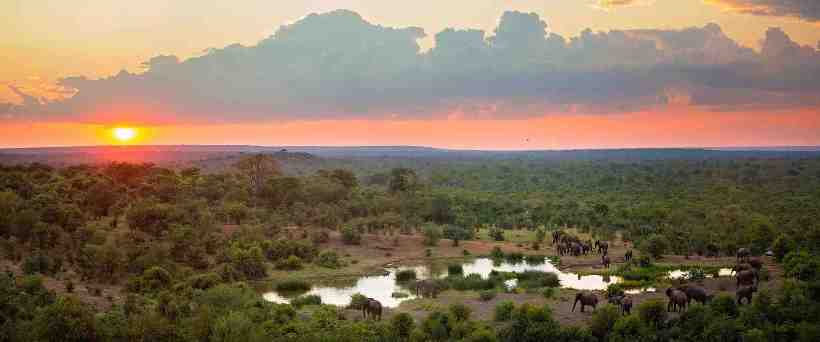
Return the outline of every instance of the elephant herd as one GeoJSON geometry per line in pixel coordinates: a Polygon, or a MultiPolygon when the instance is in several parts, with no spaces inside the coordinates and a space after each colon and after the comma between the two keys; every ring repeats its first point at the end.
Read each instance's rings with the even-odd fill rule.
{"type": "Polygon", "coordinates": [[[560,230],[552,232],[553,242],[557,251],[560,256],[569,255],[574,256],[587,255],[592,252],[603,255],[608,255],[609,242],[597,240],[593,243],[591,240],[583,241],[578,237],[560,230]]]}
{"type": "MultiPolygon", "coordinates": [[[[578,303],[580,303],[580,311],[583,312],[586,306],[590,306],[594,309],[596,308],[599,301],[597,295],[591,292],[581,292],[576,294],[571,311],[574,312],[575,309],[578,303]]],[[[632,298],[623,294],[611,296],[609,299],[609,303],[617,306],[622,314],[626,315],[630,314],[633,303],[632,298]]]]}

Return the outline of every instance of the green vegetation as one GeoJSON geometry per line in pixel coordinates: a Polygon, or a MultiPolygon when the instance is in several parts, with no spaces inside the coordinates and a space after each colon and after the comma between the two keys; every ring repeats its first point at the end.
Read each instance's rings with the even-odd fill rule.
{"type": "MultiPolygon", "coordinates": [[[[471,341],[607,341],[818,340],[820,320],[820,258],[820,159],[813,157],[744,158],[700,152],[694,157],[682,151],[673,158],[655,158],[652,151],[639,155],[613,159],[553,160],[525,154],[511,158],[448,160],[425,159],[348,162],[354,171],[329,168],[288,174],[268,155],[250,155],[218,173],[191,168],[173,169],[147,164],[76,165],[57,168],[41,164],[0,166],[0,258],[22,274],[0,273],[0,340],[7,341],[471,341]],[[759,291],[750,305],[737,306],[734,296],[717,296],[707,305],[694,305],[674,320],[667,315],[664,301],[643,301],[629,316],[615,317],[610,306],[601,305],[590,326],[559,326],[549,308],[503,302],[496,306],[494,319],[502,324],[476,321],[469,307],[454,305],[444,312],[435,300],[421,299],[432,311],[422,319],[399,313],[381,321],[341,319],[338,308],[322,304],[319,297],[311,295],[294,298],[291,304],[269,304],[249,283],[271,280],[277,290],[304,293],[311,284],[286,277],[288,273],[331,272],[347,267],[338,253],[325,248],[361,248],[378,239],[386,250],[399,233],[423,235],[426,255],[440,254],[439,239],[507,241],[525,248],[548,239],[550,231],[562,226],[576,227],[583,236],[608,237],[618,232],[641,250],[641,257],[612,271],[626,280],[620,289],[658,280],[677,265],[660,264],[668,254],[732,255],[740,247],[749,247],[756,256],[770,249],[785,272],[782,289],[759,291]],[[116,300],[109,287],[122,291],[116,300]]],[[[555,298],[559,279],[553,274],[539,272],[493,273],[489,278],[453,273],[440,281],[441,289],[478,291],[478,298],[490,301],[512,278],[529,293],[555,298]]],[[[534,262],[539,258],[505,252],[497,246],[490,253],[494,259],[534,262]]],[[[712,268],[693,265],[686,267],[693,279],[716,272],[712,268]]],[[[335,167],[340,161],[327,160],[323,166],[335,167]]]]}

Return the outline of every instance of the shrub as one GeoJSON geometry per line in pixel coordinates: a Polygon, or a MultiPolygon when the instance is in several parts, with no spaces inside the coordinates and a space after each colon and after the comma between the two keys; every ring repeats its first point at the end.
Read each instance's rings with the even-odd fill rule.
{"type": "Polygon", "coordinates": [[[52,259],[45,255],[37,253],[26,257],[23,261],[22,269],[24,274],[29,275],[36,273],[47,274],[51,274],[53,266],[52,259]]]}
{"type": "Polygon", "coordinates": [[[495,321],[507,321],[512,318],[512,314],[515,309],[515,304],[511,301],[504,301],[496,305],[495,309],[494,318],[495,321]]]}
{"type": "Polygon", "coordinates": [[[73,293],[74,291],[75,286],[72,280],[71,279],[67,279],[65,283],[65,289],[67,293],[73,293]]]}
{"type": "Polygon", "coordinates": [[[470,274],[466,276],[449,276],[445,279],[451,288],[462,291],[471,290],[487,290],[495,288],[497,284],[493,281],[496,279],[485,279],[481,278],[478,274],[470,274]]]}
{"type": "Polygon", "coordinates": [[[425,256],[427,257],[431,257],[432,255],[432,250],[428,248],[428,249],[425,250],[425,256]]]}
{"type": "Polygon", "coordinates": [[[516,263],[521,262],[524,258],[523,254],[519,252],[512,252],[506,255],[507,262],[508,261],[512,263],[516,263]]]}
{"type": "Polygon", "coordinates": [[[142,289],[145,290],[155,291],[156,290],[166,288],[172,284],[172,278],[169,272],[164,269],[160,267],[155,266],[147,270],[143,273],[142,280],[142,289]]]}
{"type": "Polygon", "coordinates": [[[399,282],[405,282],[415,280],[417,277],[416,271],[413,269],[408,269],[404,270],[401,270],[396,273],[396,281],[399,282]]]}
{"type": "Polygon", "coordinates": [[[709,304],[712,309],[715,313],[726,315],[731,317],[735,317],[738,313],[738,309],[735,300],[731,295],[725,294],[720,294],[715,297],[709,304]]]}
{"type": "Polygon", "coordinates": [[[397,337],[402,340],[407,340],[413,330],[414,326],[414,319],[407,313],[398,313],[391,319],[390,326],[393,333],[397,337]]]}
{"type": "Polygon", "coordinates": [[[316,231],[311,233],[310,237],[312,242],[316,244],[327,243],[330,239],[330,235],[328,231],[324,230],[319,230],[321,231],[316,231]]]}
{"type": "Polygon", "coordinates": [[[316,261],[316,264],[323,267],[335,269],[343,266],[343,264],[336,252],[332,251],[325,251],[320,254],[316,261]]]}
{"type": "Polygon", "coordinates": [[[356,293],[351,296],[351,301],[348,308],[360,310],[361,309],[367,304],[368,298],[362,294],[360,293],[356,293]]]}
{"type": "Polygon", "coordinates": [[[280,282],[276,284],[275,289],[282,292],[304,292],[308,291],[311,287],[311,285],[305,281],[301,280],[288,279],[280,282]]]}
{"type": "Polygon", "coordinates": [[[204,290],[215,286],[221,283],[222,279],[218,274],[212,273],[205,273],[189,277],[188,282],[189,286],[195,289],[199,289],[204,290]]]}
{"type": "Polygon", "coordinates": [[[597,308],[593,313],[592,318],[589,324],[589,327],[592,334],[602,341],[610,334],[621,315],[619,308],[611,304],[607,304],[597,308]]]}
{"type": "Polygon", "coordinates": [[[546,237],[546,230],[542,228],[538,227],[540,228],[536,229],[535,236],[535,242],[540,244],[540,243],[544,241],[546,237]]]}
{"type": "Polygon", "coordinates": [[[292,255],[287,258],[278,262],[276,265],[276,268],[282,270],[297,270],[302,268],[302,261],[298,256],[292,255]]]}
{"type": "Polygon", "coordinates": [[[493,289],[489,290],[484,290],[479,292],[479,299],[483,301],[489,301],[495,298],[496,296],[496,291],[493,289]]]}
{"type": "Polygon", "coordinates": [[[501,248],[497,246],[494,246],[490,254],[491,258],[495,259],[499,259],[504,258],[505,255],[501,248]]]}
{"type": "Polygon", "coordinates": [[[623,288],[620,284],[609,284],[607,287],[606,294],[607,298],[611,298],[619,296],[624,296],[625,292],[623,288]]]}
{"type": "Polygon", "coordinates": [[[475,230],[456,225],[446,225],[443,230],[443,234],[444,238],[451,239],[455,241],[464,240],[472,240],[474,237],[474,231],[475,230]]]}
{"type": "Polygon", "coordinates": [[[655,327],[661,327],[667,318],[666,304],[663,300],[657,299],[651,299],[639,304],[637,308],[638,314],[641,320],[655,327]]]}
{"type": "Polygon", "coordinates": [[[495,241],[503,241],[505,240],[504,233],[503,229],[495,227],[493,227],[489,229],[488,234],[491,239],[495,241]]]}
{"type": "Polygon", "coordinates": [[[547,287],[543,289],[541,293],[544,298],[549,299],[555,298],[558,292],[558,288],[556,287],[547,287]]]}
{"type": "Polygon", "coordinates": [[[452,264],[448,265],[448,274],[451,275],[456,275],[463,274],[463,268],[461,264],[452,264]]]}
{"type": "Polygon", "coordinates": [[[469,250],[463,249],[462,253],[464,256],[468,256],[472,254],[468,251],[469,250]]]}
{"type": "Polygon", "coordinates": [[[796,252],[789,252],[783,259],[783,265],[786,275],[803,281],[812,281],[820,279],[820,257],[814,256],[803,250],[796,252]]]}
{"type": "Polygon", "coordinates": [[[344,226],[341,231],[341,235],[343,243],[349,245],[359,245],[361,242],[361,235],[359,231],[355,227],[351,226],[344,226]]]}
{"type": "Polygon", "coordinates": [[[659,258],[667,250],[668,246],[665,236],[655,234],[644,240],[641,245],[641,249],[650,255],[654,258],[659,258]]]}
{"type": "Polygon", "coordinates": [[[469,307],[462,303],[457,303],[450,305],[449,310],[452,315],[456,321],[465,321],[469,320],[472,311],[469,307]]]}
{"type": "Polygon", "coordinates": [[[554,273],[539,271],[526,271],[524,272],[516,273],[515,276],[518,280],[518,287],[525,288],[554,287],[560,287],[560,281],[558,276],[554,273]]]}
{"type": "Polygon", "coordinates": [[[297,308],[308,305],[322,305],[321,297],[317,295],[304,295],[295,298],[291,300],[290,304],[297,308]]]}
{"type": "Polygon", "coordinates": [[[692,268],[687,272],[686,279],[690,281],[697,281],[704,280],[706,277],[706,273],[703,268],[692,268]]]}
{"type": "Polygon", "coordinates": [[[441,227],[435,224],[429,223],[423,227],[422,231],[424,238],[424,245],[429,246],[436,246],[441,238],[443,234],[441,227]]]}

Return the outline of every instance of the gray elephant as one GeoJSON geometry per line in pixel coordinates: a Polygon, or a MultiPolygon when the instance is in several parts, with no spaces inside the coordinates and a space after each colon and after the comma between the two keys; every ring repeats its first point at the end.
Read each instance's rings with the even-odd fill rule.
{"type": "Polygon", "coordinates": [[[610,257],[607,255],[603,255],[602,258],[602,264],[604,268],[609,268],[611,263],[610,257]]]}
{"type": "Polygon", "coordinates": [[[585,306],[592,306],[593,310],[597,307],[598,299],[594,293],[586,292],[582,292],[577,294],[576,294],[574,303],[571,311],[574,312],[576,306],[579,301],[581,303],[581,307],[580,311],[584,313],[585,306]]]}
{"type": "Polygon", "coordinates": [[[738,288],[742,285],[757,285],[758,281],[759,281],[757,272],[751,269],[749,270],[745,270],[741,271],[736,274],[737,281],[736,285],[738,288]]]}
{"type": "Polygon", "coordinates": [[[609,298],[609,303],[617,306],[620,310],[623,315],[628,315],[631,313],[631,309],[633,304],[632,298],[628,296],[624,295],[617,295],[609,298]]]}
{"type": "Polygon", "coordinates": [[[737,304],[742,306],[742,301],[745,297],[747,304],[751,304],[754,292],[757,292],[757,288],[756,284],[751,286],[745,286],[738,289],[736,291],[737,304]]]}
{"type": "Polygon", "coordinates": [[[383,305],[377,300],[372,298],[368,298],[366,303],[362,307],[362,311],[364,319],[371,318],[377,320],[381,320],[383,305]]]}
{"type": "Polygon", "coordinates": [[[685,310],[688,303],[688,297],[685,292],[673,288],[669,288],[666,290],[666,294],[669,299],[667,306],[667,311],[671,311],[676,312],[685,310]]]}
{"type": "Polygon", "coordinates": [[[426,280],[421,280],[416,283],[416,296],[421,297],[436,298],[439,292],[439,288],[437,283],[433,280],[429,279],[424,279],[426,280]]]}
{"type": "Polygon", "coordinates": [[[704,304],[708,303],[714,297],[711,295],[709,295],[705,289],[701,287],[688,285],[685,285],[678,288],[678,290],[683,291],[687,295],[688,299],[687,306],[693,300],[699,303],[704,304]]]}
{"type": "Polygon", "coordinates": [[[736,254],[738,260],[746,261],[750,257],[751,253],[749,249],[747,248],[739,248],[736,254]]]}

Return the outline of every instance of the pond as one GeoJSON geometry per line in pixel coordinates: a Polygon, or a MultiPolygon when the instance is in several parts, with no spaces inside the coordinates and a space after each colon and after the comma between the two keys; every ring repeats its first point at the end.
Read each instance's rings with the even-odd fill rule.
{"type": "MultiPolygon", "coordinates": [[[[383,275],[367,276],[358,278],[352,286],[343,287],[325,286],[313,286],[305,295],[319,295],[323,303],[341,306],[349,305],[352,295],[359,293],[378,300],[386,307],[395,307],[404,301],[416,298],[413,292],[396,281],[396,272],[403,270],[412,269],[416,271],[418,279],[441,278],[448,276],[446,267],[417,266],[415,267],[392,267],[386,268],[387,273],[383,275]],[[403,293],[401,298],[394,297],[393,293],[403,293]]],[[[616,276],[584,275],[561,271],[551,263],[549,259],[544,258],[543,262],[537,263],[498,261],[488,258],[477,258],[461,264],[464,275],[477,274],[486,279],[492,271],[507,272],[541,271],[555,273],[560,280],[562,288],[570,288],[580,290],[604,290],[609,284],[621,282],[621,278],[616,276]]],[[[288,303],[291,298],[283,294],[272,291],[264,294],[264,298],[269,301],[279,303],[288,303]]],[[[514,287],[516,282],[512,281],[506,285],[514,287]]]]}

